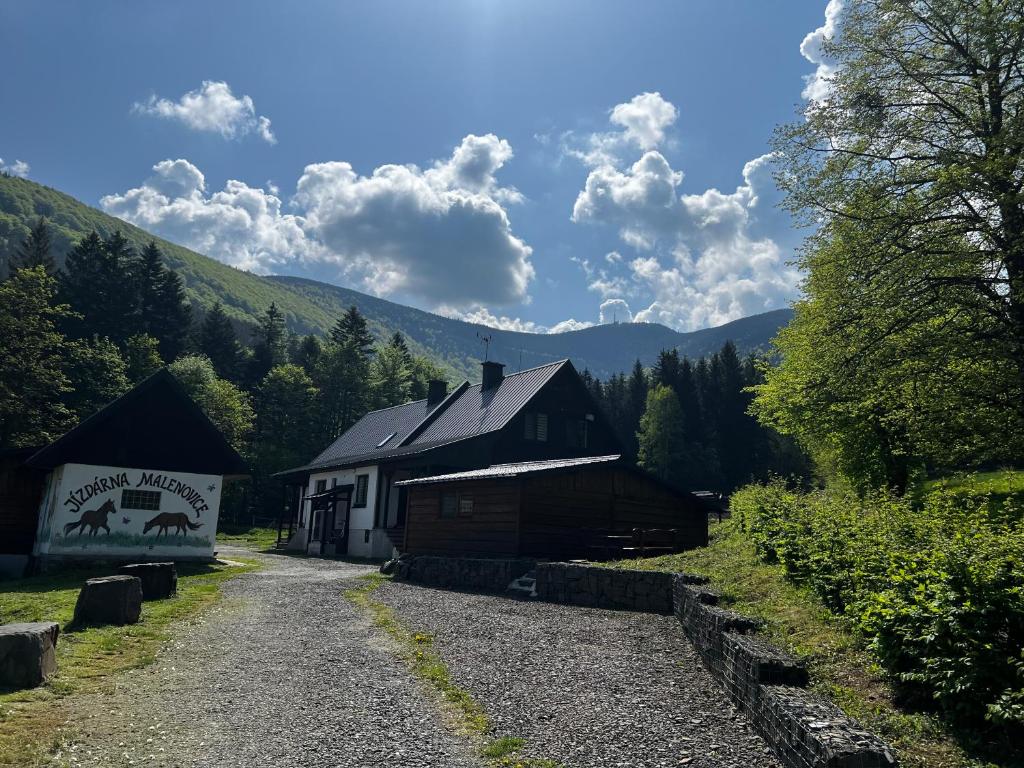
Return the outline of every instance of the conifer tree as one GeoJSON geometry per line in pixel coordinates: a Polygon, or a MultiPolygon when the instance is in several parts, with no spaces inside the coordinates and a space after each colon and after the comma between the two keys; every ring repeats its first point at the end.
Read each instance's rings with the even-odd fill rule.
{"type": "Polygon", "coordinates": [[[322,352],[322,345],[319,339],[315,336],[310,334],[303,337],[299,342],[292,357],[292,362],[305,370],[308,375],[313,376],[316,366],[322,352]]]}
{"type": "Polygon", "coordinates": [[[339,319],[331,330],[330,335],[331,340],[337,344],[349,344],[356,350],[367,358],[372,354],[374,339],[369,330],[367,321],[355,305],[351,305],[339,319]]]}
{"type": "Polygon", "coordinates": [[[411,356],[400,335],[397,339],[393,336],[389,343],[378,349],[370,366],[370,377],[375,408],[383,408],[402,404],[409,401],[412,376],[411,365],[411,356]]]}
{"type": "Polygon", "coordinates": [[[130,245],[120,232],[116,232],[104,242],[94,230],[85,237],[70,251],[61,277],[60,296],[80,316],[67,324],[68,334],[76,338],[105,337],[120,345],[131,336],[143,331],[135,279],[133,274],[134,258],[130,245]]]}
{"type": "Polygon", "coordinates": [[[284,317],[273,301],[261,319],[260,324],[256,332],[256,342],[253,348],[253,356],[250,362],[249,379],[250,387],[255,387],[269,372],[272,368],[288,363],[287,346],[287,338],[284,317]]]}
{"type": "Polygon", "coordinates": [[[198,336],[198,350],[209,359],[218,377],[235,382],[239,380],[241,370],[242,350],[234,328],[221,303],[217,301],[200,324],[198,336]]]}
{"type": "Polygon", "coordinates": [[[40,266],[44,267],[49,275],[56,275],[57,269],[52,253],[52,240],[46,219],[41,216],[21,243],[12,260],[12,270],[40,266]]]}

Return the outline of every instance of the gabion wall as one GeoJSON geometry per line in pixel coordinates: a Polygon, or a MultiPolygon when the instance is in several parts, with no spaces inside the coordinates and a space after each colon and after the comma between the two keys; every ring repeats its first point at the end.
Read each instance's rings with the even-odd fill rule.
{"type": "Polygon", "coordinates": [[[668,614],[672,613],[673,574],[663,572],[604,568],[572,563],[539,563],[535,571],[537,596],[542,600],[583,606],[668,614]]]}

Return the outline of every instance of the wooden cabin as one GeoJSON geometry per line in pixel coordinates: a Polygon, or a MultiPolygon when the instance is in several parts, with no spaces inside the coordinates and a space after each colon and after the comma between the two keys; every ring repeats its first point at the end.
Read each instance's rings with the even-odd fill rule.
{"type": "Polygon", "coordinates": [[[409,554],[469,557],[532,557],[554,559],[627,555],[643,548],[646,555],[707,545],[707,513],[696,498],[662,482],[615,455],[513,463],[476,470],[412,479],[396,483],[408,493],[404,551],[409,554]]]}

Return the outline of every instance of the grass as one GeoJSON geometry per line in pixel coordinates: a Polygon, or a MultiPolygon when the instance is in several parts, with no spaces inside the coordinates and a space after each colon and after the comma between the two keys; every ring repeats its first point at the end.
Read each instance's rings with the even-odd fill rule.
{"type": "Polygon", "coordinates": [[[943,478],[926,481],[922,484],[922,489],[926,492],[941,489],[961,490],[978,494],[991,494],[997,497],[1007,497],[1013,495],[1024,495],[1024,471],[1014,470],[1001,470],[991,472],[958,474],[943,478]]]}
{"type": "Polygon", "coordinates": [[[779,644],[807,660],[813,688],[834,700],[845,712],[888,740],[900,753],[901,764],[909,768],[979,768],[990,764],[971,758],[935,716],[901,710],[883,671],[859,638],[850,632],[812,593],[786,580],[780,567],[762,563],[756,558],[753,546],[732,521],[711,524],[710,546],[674,555],[607,563],[612,567],[691,572],[707,576],[727,607],[765,621],[765,633],[779,644]]]}
{"type": "Polygon", "coordinates": [[[53,537],[52,546],[64,550],[87,550],[99,547],[129,547],[136,548],[142,546],[151,547],[156,546],[165,547],[169,546],[210,548],[210,540],[206,535],[172,534],[168,533],[157,536],[156,532],[148,534],[130,534],[118,532],[108,534],[100,532],[95,536],[73,533],[67,537],[59,533],[53,537]]]}
{"type": "MultiPolygon", "coordinates": [[[[429,634],[412,631],[401,622],[391,608],[372,597],[372,593],[390,579],[379,574],[370,574],[361,578],[364,584],[346,591],[344,597],[368,614],[375,625],[395,641],[398,653],[407,663],[415,676],[433,688],[441,696],[459,731],[479,741],[493,726],[480,704],[466,691],[452,681],[446,665],[432,647],[433,639],[429,634]]],[[[541,758],[522,757],[519,753],[526,745],[525,739],[505,736],[486,743],[480,747],[480,753],[494,768],[561,768],[557,762],[541,758]]]]}
{"type": "Polygon", "coordinates": [[[275,548],[277,541],[278,533],[276,528],[255,526],[233,525],[221,522],[216,535],[217,544],[233,545],[257,551],[263,551],[275,548]]]}
{"type": "Polygon", "coordinates": [[[46,684],[38,688],[21,691],[0,691],[0,766],[26,768],[48,764],[61,752],[70,734],[65,730],[71,696],[101,692],[113,687],[115,676],[126,671],[143,667],[154,661],[173,624],[195,616],[219,598],[221,583],[258,566],[250,562],[239,566],[212,564],[179,564],[178,595],[169,599],[144,603],[141,621],[135,625],[76,628],[70,626],[78,593],[85,579],[110,573],[109,569],[72,570],[0,583],[0,622],[59,621],[62,630],[57,647],[58,673],[46,684]]]}

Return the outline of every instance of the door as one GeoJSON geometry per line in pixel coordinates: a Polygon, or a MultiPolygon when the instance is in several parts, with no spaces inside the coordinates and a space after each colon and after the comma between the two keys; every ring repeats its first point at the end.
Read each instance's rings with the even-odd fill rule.
{"type": "Polygon", "coordinates": [[[339,489],[331,502],[328,513],[324,515],[324,534],[322,538],[322,554],[340,557],[347,555],[349,535],[349,522],[351,507],[351,490],[343,491],[339,489]]]}

